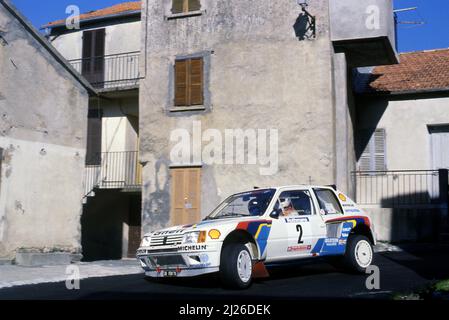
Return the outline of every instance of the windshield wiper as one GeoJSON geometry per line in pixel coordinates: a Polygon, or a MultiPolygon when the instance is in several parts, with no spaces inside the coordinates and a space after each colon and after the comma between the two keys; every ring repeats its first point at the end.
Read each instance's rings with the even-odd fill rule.
{"type": "Polygon", "coordinates": [[[249,216],[244,214],[238,213],[227,213],[229,214],[221,215],[220,218],[227,217],[244,217],[249,216]]]}

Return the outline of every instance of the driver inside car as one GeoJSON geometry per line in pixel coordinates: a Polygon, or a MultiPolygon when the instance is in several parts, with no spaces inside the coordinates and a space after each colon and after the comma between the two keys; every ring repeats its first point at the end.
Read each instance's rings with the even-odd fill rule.
{"type": "Polygon", "coordinates": [[[281,201],[282,214],[283,216],[287,216],[298,215],[298,212],[296,211],[290,198],[287,198],[283,201],[281,201]]]}

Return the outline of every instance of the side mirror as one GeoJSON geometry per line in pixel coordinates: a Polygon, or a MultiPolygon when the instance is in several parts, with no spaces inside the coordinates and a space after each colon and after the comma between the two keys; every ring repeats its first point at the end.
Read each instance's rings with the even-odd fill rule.
{"type": "Polygon", "coordinates": [[[277,209],[273,211],[270,215],[271,218],[275,219],[279,219],[280,216],[282,212],[282,209],[277,209]]]}

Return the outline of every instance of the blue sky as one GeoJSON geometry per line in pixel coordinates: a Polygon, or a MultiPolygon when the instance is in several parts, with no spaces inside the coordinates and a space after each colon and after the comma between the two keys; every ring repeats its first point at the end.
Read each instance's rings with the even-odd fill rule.
{"type": "MultiPolygon", "coordinates": [[[[425,25],[399,24],[398,28],[399,52],[405,52],[438,48],[449,48],[449,20],[448,16],[449,10],[449,0],[395,0],[395,8],[405,8],[417,6],[419,10],[403,13],[399,13],[399,21],[406,22],[410,21],[415,22],[425,22],[425,25]]],[[[65,11],[67,6],[73,4],[78,5],[82,12],[99,9],[105,7],[118,3],[125,2],[125,0],[25,0],[11,0],[22,13],[29,18],[34,25],[38,27],[48,22],[66,17],[65,11]]]]}

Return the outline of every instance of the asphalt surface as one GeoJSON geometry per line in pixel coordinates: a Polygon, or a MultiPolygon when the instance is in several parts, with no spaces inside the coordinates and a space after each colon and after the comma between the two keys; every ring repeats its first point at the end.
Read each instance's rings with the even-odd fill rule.
{"type": "Polygon", "coordinates": [[[417,249],[400,252],[385,252],[376,254],[374,264],[380,268],[380,290],[368,290],[365,285],[368,275],[355,275],[342,272],[330,265],[319,261],[304,265],[292,265],[270,269],[271,277],[267,279],[257,280],[248,290],[240,291],[232,291],[222,288],[216,276],[207,276],[189,279],[173,279],[169,281],[159,281],[144,279],[143,275],[134,275],[99,278],[92,278],[80,281],[80,290],[67,290],[64,283],[53,283],[0,289],[0,299],[40,300],[119,299],[131,299],[164,301],[183,300],[203,300],[237,299],[241,301],[247,299],[268,300],[338,298],[371,299],[389,299],[396,293],[407,293],[424,288],[435,281],[449,278],[449,246],[417,249]]]}

